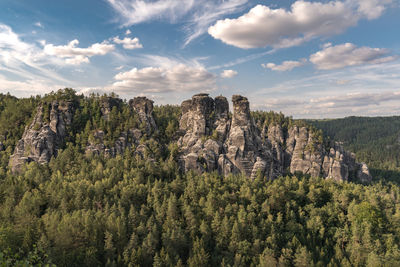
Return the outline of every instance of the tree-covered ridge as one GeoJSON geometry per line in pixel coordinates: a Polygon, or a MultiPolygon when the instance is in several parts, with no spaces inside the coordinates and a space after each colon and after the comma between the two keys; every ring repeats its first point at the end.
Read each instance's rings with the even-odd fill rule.
{"type": "MultiPolygon", "coordinates": [[[[72,90],[67,89],[41,97],[21,99],[3,95],[4,103],[0,110],[1,134],[8,133],[1,152],[0,181],[0,263],[6,266],[51,263],[62,266],[334,266],[397,266],[400,261],[400,187],[396,184],[375,182],[372,186],[300,176],[287,176],[271,181],[260,175],[252,181],[243,175],[228,175],[224,177],[215,172],[202,174],[182,173],[177,162],[179,151],[176,141],[181,135],[179,128],[180,106],[155,106],[153,112],[158,131],[148,132],[127,101],[118,101],[104,117],[102,106],[116,95],[78,95],[72,90]],[[26,125],[32,120],[37,107],[49,105],[55,100],[73,103],[74,117],[68,129],[64,144],[48,164],[28,163],[20,173],[11,173],[8,164],[9,158],[26,125]],[[138,144],[113,157],[102,154],[85,153],[88,144],[95,139],[96,131],[104,131],[104,144],[111,148],[121,133],[138,128],[143,134],[138,144]],[[141,144],[145,149],[142,156],[132,152],[141,144]],[[18,128],[9,124],[19,121],[18,128]],[[5,120],[12,113],[14,117],[5,120]]],[[[307,126],[303,123],[273,112],[252,112],[253,117],[260,132],[268,125],[281,125],[285,133],[292,125],[307,126]]],[[[317,136],[322,136],[317,128],[309,128],[317,136]]]]}
{"type": "Polygon", "coordinates": [[[0,248],[16,251],[20,248],[27,253],[35,246],[46,252],[51,261],[61,266],[103,265],[172,266],[180,265],[199,266],[217,265],[234,266],[272,266],[276,264],[303,266],[317,265],[380,266],[395,266],[400,260],[400,251],[398,246],[400,239],[400,188],[394,184],[367,186],[350,183],[338,183],[317,178],[283,177],[271,182],[260,177],[252,181],[242,176],[221,177],[215,173],[199,175],[191,173],[182,176],[177,169],[176,163],[170,158],[156,162],[149,162],[126,154],[115,158],[87,157],[80,153],[78,147],[70,145],[46,166],[30,163],[26,172],[18,176],[8,175],[1,180],[1,217],[0,248]]]}
{"type": "Polygon", "coordinates": [[[356,153],[357,160],[362,161],[367,163],[374,177],[400,182],[400,145],[399,141],[400,135],[400,116],[394,116],[392,117],[349,117],[341,119],[321,120],[308,120],[307,122],[318,128],[322,129],[326,137],[343,143],[345,148],[356,153]]]}

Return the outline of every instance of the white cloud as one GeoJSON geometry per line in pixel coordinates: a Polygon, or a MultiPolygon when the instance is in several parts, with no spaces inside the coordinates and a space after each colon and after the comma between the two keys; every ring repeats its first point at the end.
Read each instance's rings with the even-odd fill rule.
{"type": "Polygon", "coordinates": [[[44,28],[44,26],[40,23],[42,22],[36,22],[34,25],[40,28],[44,28]]]}
{"type": "Polygon", "coordinates": [[[136,37],[132,39],[133,38],[126,37],[123,39],[119,39],[119,37],[118,36],[113,38],[113,42],[117,44],[122,44],[125,49],[129,49],[131,50],[141,48],[143,48],[143,46],[140,42],[138,38],[136,38],[136,37]]]}
{"type": "Polygon", "coordinates": [[[170,23],[185,23],[184,30],[186,32],[185,45],[189,44],[193,40],[206,32],[208,27],[217,20],[226,15],[241,11],[249,0],[204,0],[200,1],[192,0],[157,0],[153,1],[133,0],[107,0],[111,7],[116,11],[119,16],[119,20],[123,26],[129,26],[141,23],[155,20],[166,21],[170,23]]]}
{"type": "MultiPolygon", "coordinates": [[[[28,43],[21,40],[18,34],[14,32],[9,26],[0,23],[0,72],[7,74],[2,79],[2,89],[8,89],[4,86],[8,85],[17,84],[22,81],[46,81],[52,84],[66,83],[68,81],[56,73],[50,66],[58,66],[61,64],[66,64],[55,58],[46,56],[41,49],[34,44],[28,43]],[[18,80],[18,82],[8,81],[10,82],[5,83],[6,77],[13,77],[14,80],[18,80]]],[[[32,84],[34,83],[30,82],[28,83],[32,84]]]]}
{"type": "Polygon", "coordinates": [[[261,64],[263,68],[268,68],[274,71],[289,71],[293,69],[294,68],[299,67],[304,65],[306,61],[304,60],[300,61],[283,61],[281,65],[277,65],[274,63],[261,64]]]}
{"type": "Polygon", "coordinates": [[[356,66],[351,68],[334,70],[327,72],[320,72],[303,77],[290,79],[290,77],[285,81],[281,81],[268,87],[260,89],[256,92],[249,92],[249,98],[253,106],[259,109],[281,111],[286,115],[291,115],[297,118],[327,118],[342,117],[351,115],[372,116],[380,116],[395,115],[400,113],[400,98],[399,94],[400,74],[400,60],[381,64],[364,65],[356,66]]]}
{"type": "Polygon", "coordinates": [[[68,64],[72,64],[77,65],[83,63],[88,63],[90,57],[97,55],[104,55],[114,50],[114,45],[105,42],[101,43],[96,43],[86,48],[82,48],[76,47],[80,42],[76,39],[70,42],[66,45],[56,46],[52,44],[45,44],[44,48],[44,52],[48,55],[55,56],[61,58],[65,58],[65,62],[68,64]]]}
{"type": "Polygon", "coordinates": [[[130,35],[131,33],[131,32],[128,28],[125,33],[125,35],[130,35]]]}
{"type": "Polygon", "coordinates": [[[256,109],[282,111],[287,115],[293,115],[297,118],[329,118],[342,117],[352,115],[372,116],[383,115],[392,115],[397,114],[400,110],[398,104],[400,101],[400,91],[387,91],[380,93],[363,93],[359,92],[351,93],[343,93],[331,96],[312,98],[305,97],[289,98],[268,98],[254,105],[256,109]]]}
{"type": "Polygon", "coordinates": [[[375,19],[381,16],[386,7],[386,5],[391,3],[393,1],[391,0],[358,0],[358,11],[369,19],[375,19]]]}
{"type": "Polygon", "coordinates": [[[201,67],[193,67],[182,64],[180,64],[171,68],[155,67],[148,67],[140,69],[134,68],[129,71],[118,73],[115,77],[116,82],[112,85],[117,91],[128,92],[157,93],[176,92],[207,91],[215,90],[216,84],[216,76],[201,67]]]}
{"type": "Polygon", "coordinates": [[[207,32],[209,26],[219,19],[227,15],[236,13],[242,10],[245,6],[248,0],[231,0],[215,1],[216,0],[207,1],[203,0],[195,2],[197,3],[196,10],[189,20],[189,22],[185,28],[187,35],[184,46],[188,45],[190,42],[203,34],[207,32]]]}
{"type": "Polygon", "coordinates": [[[371,19],[379,17],[382,13],[386,5],[392,1],[386,0],[381,1],[373,0],[348,0],[343,2],[338,0],[324,3],[316,2],[308,2],[300,0],[293,3],[290,10],[280,9],[272,9],[263,5],[258,5],[253,8],[247,13],[237,18],[220,20],[208,29],[208,33],[216,39],[218,39],[227,44],[245,49],[270,46],[278,48],[295,46],[317,37],[325,36],[329,36],[342,33],[348,28],[356,25],[359,20],[363,18],[371,19]]]}
{"type": "Polygon", "coordinates": [[[397,58],[394,56],[390,56],[389,50],[378,48],[362,47],[358,47],[351,43],[346,43],[340,45],[332,46],[328,45],[322,50],[310,56],[310,61],[315,64],[318,69],[325,70],[329,70],[341,68],[349,66],[361,65],[366,64],[375,64],[382,63],[395,60],[397,58]]]}
{"type": "Polygon", "coordinates": [[[238,73],[237,71],[231,70],[225,70],[221,73],[221,77],[224,78],[231,78],[237,75],[238,73]]]}
{"type": "Polygon", "coordinates": [[[172,0],[159,0],[148,2],[141,0],[107,0],[110,5],[119,13],[121,21],[124,26],[128,26],[140,23],[157,19],[165,19],[174,22],[183,15],[187,13],[195,4],[195,0],[184,0],[180,1],[172,0]]]}

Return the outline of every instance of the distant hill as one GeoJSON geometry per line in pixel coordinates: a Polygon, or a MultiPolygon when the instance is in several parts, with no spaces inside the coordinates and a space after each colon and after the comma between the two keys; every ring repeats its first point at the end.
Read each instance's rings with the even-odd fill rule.
{"type": "Polygon", "coordinates": [[[307,120],[307,122],[323,131],[325,136],[333,140],[343,142],[345,149],[355,152],[358,161],[367,163],[373,176],[384,178],[388,180],[400,182],[400,116],[384,117],[358,117],[352,116],[340,119],[314,120],[307,120]]]}

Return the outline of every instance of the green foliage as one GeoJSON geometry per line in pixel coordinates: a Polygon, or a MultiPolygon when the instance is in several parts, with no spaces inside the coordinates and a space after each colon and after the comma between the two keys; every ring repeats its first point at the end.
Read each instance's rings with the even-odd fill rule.
{"type": "MultiPolygon", "coordinates": [[[[5,148],[0,154],[0,266],[44,266],[54,264],[61,266],[396,266],[400,263],[400,186],[390,182],[365,185],[297,176],[279,178],[271,182],[260,174],[254,181],[240,175],[221,176],[216,173],[196,174],[192,172],[185,174],[179,172],[177,161],[179,151],[175,141],[179,136],[179,124],[180,108],[176,106],[157,106],[153,109],[159,131],[141,136],[140,144],[146,145],[143,159],[128,150],[114,158],[82,153],[89,142],[100,142],[96,136],[97,131],[104,131],[104,144],[109,147],[125,131],[141,127],[137,116],[124,101],[113,108],[106,119],[101,112],[102,102],[107,96],[92,95],[88,97],[76,96],[75,92],[68,89],[39,98],[17,99],[7,95],[0,95],[0,133],[5,136],[5,148]],[[7,166],[8,159],[39,102],[59,100],[74,101],[75,114],[64,146],[48,164],[29,163],[21,173],[12,175],[7,166]],[[10,120],[20,126],[14,128],[7,124],[6,116],[11,116],[12,111],[16,113],[10,120]]],[[[301,126],[302,123],[272,112],[253,112],[256,122],[260,128],[279,123],[285,131],[294,124],[301,126]]],[[[314,145],[323,143],[322,134],[316,128],[312,131],[317,138],[314,145]]],[[[215,133],[210,138],[219,138],[215,133]]]]}
{"type": "Polygon", "coordinates": [[[394,116],[392,117],[349,117],[341,119],[323,120],[309,120],[307,122],[322,130],[327,138],[341,142],[347,150],[355,152],[358,161],[367,163],[372,175],[378,179],[382,178],[386,180],[394,181],[400,184],[400,116],[394,116]]]}

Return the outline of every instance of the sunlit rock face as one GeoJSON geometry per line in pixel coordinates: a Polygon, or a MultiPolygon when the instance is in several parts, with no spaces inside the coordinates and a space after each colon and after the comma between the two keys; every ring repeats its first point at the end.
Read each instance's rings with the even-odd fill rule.
{"type": "Polygon", "coordinates": [[[257,127],[250,113],[249,102],[247,98],[239,95],[232,96],[233,109],[232,116],[229,112],[229,103],[225,97],[219,96],[214,99],[207,94],[196,94],[191,99],[182,102],[181,107],[182,113],[180,121],[180,129],[183,133],[178,142],[181,151],[179,162],[183,171],[193,170],[199,173],[210,171],[217,171],[221,174],[226,175],[233,173],[242,173],[251,178],[255,178],[259,175],[264,175],[271,179],[280,175],[300,173],[312,176],[318,176],[339,181],[347,181],[351,177],[367,182],[371,180],[368,167],[355,161],[355,155],[344,150],[338,143],[328,150],[309,128],[292,125],[284,130],[281,125],[273,123],[261,129],[257,127]]]}
{"type": "Polygon", "coordinates": [[[26,127],[22,137],[18,142],[16,146],[13,154],[10,159],[10,165],[13,172],[17,172],[24,163],[34,161],[42,164],[49,162],[52,156],[56,156],[59,148],[63,143],[67,133],[66,130],[67,126],[71,124],[73,116],[74,110],[71,102],[65,101],[54,101],[51,103],[42,103],[38,108],[32,122],[26,127]]]}
{"type": "MultiPolygon", "coordinates": [[[[322,136],[308,126],[290,125],[283,125],[274,122],[257,126],[251,114],[248,98],[240,95],[232,95],[232,113],[230,113],[228,100],[224,96],[211,97],[204,93],[195,95],[190,99],[182,102],[178,133],[180,137],[177,143],[180,150],[178,162],[182,171],[194,171],[199,173],[216,171],[223,175],[236,174],[241,173],[253,179],[261,175],[273,179],[281,175],[298,173],[342,181],[357,179],[362,182],[370,182],[372,178],[366,163],[357,163],[354,154],[344,150],[338,142],[329,146],[323,143],[322,136]]],[[[18,172],[23,164],[32,161],[42,164],[48,163],[64,144],[75,113],[73,102],[60,100],[49,103],[40,103],[31,123],[26,127],[22,137],[18,142],[10,159],[10,165],[13,172],[18,172]]],[[[110,142],[104,130],[96,129],[91,132],[85,148],[85,153],[115,157],[129,151],[143,158],[148,150],[146,141],[158,141],[154,139],[159,131],[153,116],[153,101],[145,97],[135,97],[128,102],[131,114],[139,120],[140,126],[123,131],[110,142]]],[[[123,104],[122,99],[111,97],[101,97],[100,102],[101,117],[106,121],[111,121],[114,108],[120,111],[123,104]]]]}
{"type": "Polygon", "coordinates": [[[206,94],[200,94],[192,97],[192,100],[187,100],[182,103],[182,114],[180,122],[180,128],[185,134],[179,139],[178,144],[181,148],[182,153],[180,159],[182,169],[186,171],[193,170],[200,172],[217,170],[222,174],[226,175],[230,173],[242,173],[254,178],[258,174],[270,174],[275,175],[275,171],[271,169],[274,165],[271,152],[266,148],[261,140],[259,132],[250,115],[249,103],[247,98],[237,95],[232,98],[234,112],[232,118],[229,117],[229,104],[225,97],[219,96],[213,99],[206,94]]]}

